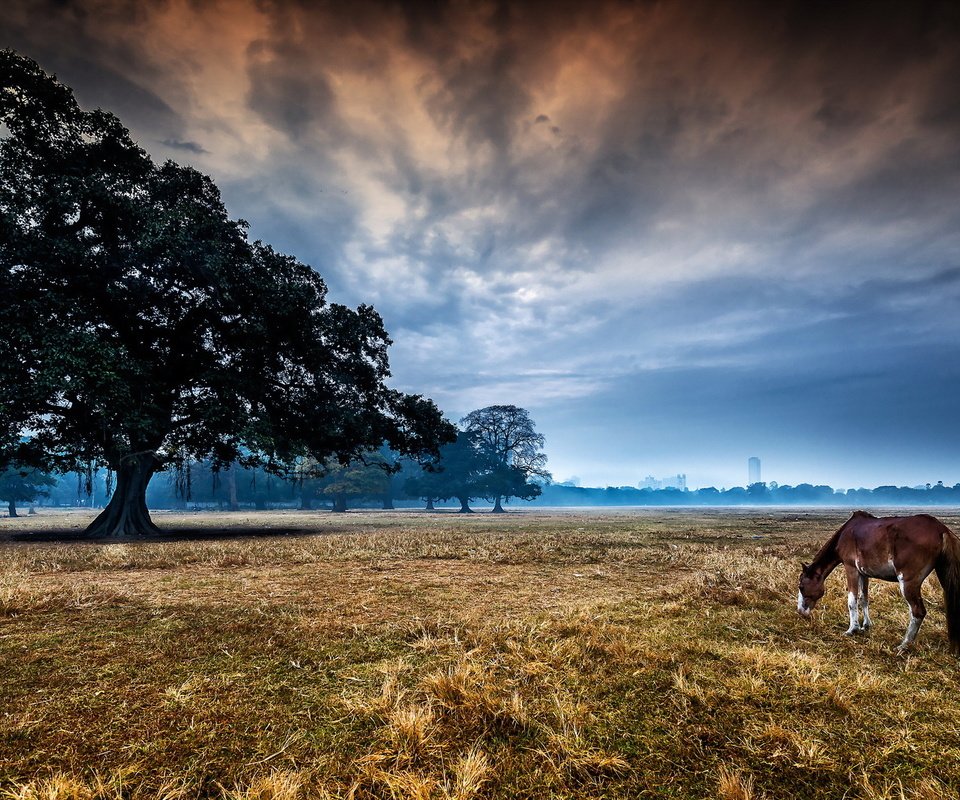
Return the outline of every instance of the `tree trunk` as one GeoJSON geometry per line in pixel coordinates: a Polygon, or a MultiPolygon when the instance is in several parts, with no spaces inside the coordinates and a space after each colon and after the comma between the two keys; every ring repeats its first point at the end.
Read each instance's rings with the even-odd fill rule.
{"type": "Polygon", "coordinates": [[[8,513],[11,518],[19,516],[17,512],[16,505],[14,500],[10,500],[8,503],[8,513]]]}
{"type": "Polygon", "coordinates": [[[456,499],[458,499],[461,503],[461,507],[458,513],[474,513],[472,509],[469,506],[469,497],[460,497],[456,499]]]}
{"type": "Polygon", "coordinates": [[[311,510],[311,500],[307,492],[303,491],[302,490],[300,500],[300,511],[307,511],[311,510]]]}
{"type": "Polygon", "coordinates": [[[158,527],[152,522],[146,504],[145,494],[147,486],[156,469],[157,463],[156,456],[151,452],[140,452],[123,458],[116,472],[116,488],[107,506],[84,532],[91,537],[132,536],[161,533],[158,527]]]}
{"type": "Polygon", "coordinates": [[[506,513],[501,504],[501,496],[496,496],[494,508],[492,509],[492,513],[506,513]]]}
{"type": "Polygon", "coordinates": [[[425,510],[429,510],[431,511],[435,510],[434,505],[434,501],[432,497],[426,499],[426,503],[425,510]]]}
{"type": "Polygon", "coordinates": [[[387,493],[383,495],[382,502],[382,506],[383,510],[394,510],[394,505],[392,495],[393,494],[387,493]]]}
{"type": "Polygon", "coordinates": [[[239,511],[239,507],[237,487],[237,465],[235,462],[230,465],[227,478],[228,482],[229,511],[234,512],[239,511]]]}
{"type": "Polygon", "coordinates": [[[332,511],[340,513],[346,512],[347,508],[346,493],[335,493],[333,500],[333,504],[332,511]]]}

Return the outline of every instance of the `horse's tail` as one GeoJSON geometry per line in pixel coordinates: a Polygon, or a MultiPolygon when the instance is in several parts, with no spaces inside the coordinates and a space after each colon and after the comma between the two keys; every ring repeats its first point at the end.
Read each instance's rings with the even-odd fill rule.
{"type": "Polygon", "coordinates": [[[944,592],[944,601],[947,625],[947,629],[951,653],[960,654],[960,539],[948,528],[944,533],[942,550],[935,563],[936,572],[944,592]]]}

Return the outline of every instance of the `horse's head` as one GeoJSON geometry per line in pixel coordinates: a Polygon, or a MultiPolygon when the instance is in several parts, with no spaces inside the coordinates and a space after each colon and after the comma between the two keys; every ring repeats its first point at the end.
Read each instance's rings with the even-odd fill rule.
{"type": "Polygon", "coordinates": [[[823,575],[812,569],[809,565],[803,564],[799,582],[798,600],[797,607],[798,613],[805,617],[809,617],[816,604],[822,597],[825,591],[823,575]]]}

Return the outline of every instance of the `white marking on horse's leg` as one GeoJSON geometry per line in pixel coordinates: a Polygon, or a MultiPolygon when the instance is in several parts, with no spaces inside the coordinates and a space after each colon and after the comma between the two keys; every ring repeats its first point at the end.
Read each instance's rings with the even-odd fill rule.
{"type": "Polygon", "coordinates": [[[916,604],[919,609],[919,617],[914,612],[914,603],[906,595],[903,573],[899,573],[897,577],[901,589],[901,593],[910,607],[910,620],[903,640],[898,647],[898,652],[902,653],[910,647],[915,639],[925,616],[925,610],[921,595],[917,595],[916,604]]]}
{"type": "Polygon", "coordinates": [[[910,621],[905,639],[908,643],[912,643],[916,637],[920,626],[922,622],[922,618],[915,617],[911,612],[910,621]]]}
{"type": "MultiPolygon", "coordinates": [[[[912,641],[911,630],[914,626],[914,617],[911,608],[910,616],[910,620],[903,640],[897,648],[898,652],[902,652],[908,648],[912,641]]],[[[903,573],[896,573],[896,575],[899,587],[903,598],[909,602],[906,597],[904,582],[903,577],[903,573]]],[[[913,635],[915,638],[916,630],[913,630],[913,635]]],[[[892,564],[892,558],[890,563],[892,564]]]]}
{"type": "Polygon", "coordinates": [[[920,626],[923,620],[914,616],[911,611],[910,619],[904,639],[897,648],[900,652],[907,650],[913,643],[917,635],[920,626]]]}
{"type": "Polygon", "coordinates": [[[862,626],[864,630],[868,629],[872,624],[869,613],[869,607],[868,580],[865,576],[861,575],[859,579],[859,602],[863,617],[863,621],[862,626]]]}
{"type": "Polygon", "coordinates": [[[852,635],[856,633],[860,630],[859,621],[858,602],[857,595],[853,592],[848,592],[848,606],[850,625],[845,635],[852,635]]]}

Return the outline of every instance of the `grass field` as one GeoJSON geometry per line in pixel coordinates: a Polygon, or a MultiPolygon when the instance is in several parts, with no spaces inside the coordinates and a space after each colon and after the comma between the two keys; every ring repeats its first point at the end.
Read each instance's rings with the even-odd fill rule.
{"type": "MultiPolygon", "coordinates": [[[[90,520],[82,512],[0,520],[0,797],[46,800],[213,797],[252,800],[307,798],[776,798],[945,798],[960,788],[960,662],[947,652],[940,591],[934,576],[926,586],[929,613],[911,655],[895,655],[908,615],[894,585],[875,583],[872,633],[848,639],[845,588],[836,572],[812,623],[795,614],[798,567],[848,515],[848,511],[658,511],[521,513],[498,516],[416,512],[157,514],[171,541],[104,543],[9,540],[13,532],[74,531],[90,520]]],[[[957,531],[960,517],[939,516],[957,531]]]]}

